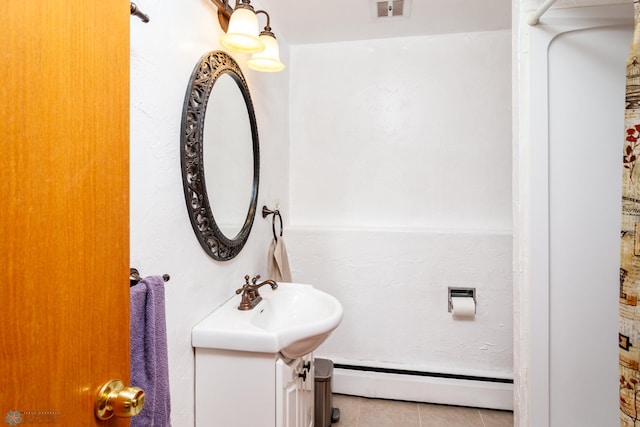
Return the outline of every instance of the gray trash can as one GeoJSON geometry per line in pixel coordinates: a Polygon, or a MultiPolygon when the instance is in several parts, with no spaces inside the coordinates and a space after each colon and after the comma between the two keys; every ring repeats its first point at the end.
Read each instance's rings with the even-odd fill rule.
{"type": "Polygon", "coordinates": [[[327,359],[317,358],[314,359],[315,369],[314,392],[314,404],[315,420],[314,427],[327,427],[331,426],[332,422],[339,422],[340,412],[338,408],[333,408],[332,403],[332,388],[333,362],[327,359]]]}

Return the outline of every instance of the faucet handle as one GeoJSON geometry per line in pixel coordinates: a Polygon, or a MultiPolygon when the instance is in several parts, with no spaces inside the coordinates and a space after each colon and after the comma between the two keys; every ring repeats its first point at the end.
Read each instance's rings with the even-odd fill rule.
{"type": "Polygon", "coordinates": [[[258,275],[252,279],[252,284],[255,285],[256,285],[257,282],[261,277],[262,276],[258,275]]]}
{"type": "Polygon", "coordinates": [[[250,276],[249,275],[245,275],[244,277],[245,281],[245,284],[240,288],[235,291],[236,294],[239,294],[243,292],[249,285],[250,276]]]}

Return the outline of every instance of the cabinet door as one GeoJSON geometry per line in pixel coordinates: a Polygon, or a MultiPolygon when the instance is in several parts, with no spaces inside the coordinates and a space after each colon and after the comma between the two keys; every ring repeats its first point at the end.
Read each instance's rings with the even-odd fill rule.
{"type": "Polygon", "coordinates": [[[276,427],[313,427],[314,423],[314,379],[313,356],[311,353],[303,357],[286,364],[281,360],[277,360],[277,376],[276,385],[278,389],[276,392],[276,404],[278,408],[276,423],[276,427]]]}
{"type": "Polygon", "coordinates": [[[300,379],[302,380],[299,392],[299,403],[301,410],[301,427],[314,427],[314,410],[315,402],[314,398],[315,378],[315,371],[313,358],[313,354],[308,354],[303,357],[303,368],[306,372],[306,376],[300,379]],[[305,366],[309,368],[304,369],[305,366]]]}
{"type": "Polygon", "coordinates": [[[297,380],[292,380],[285,389],[285,402],[284,406],[285,414],[285,418],[286,422],[284,427],[300,427],[298,422],[300,414],[299,401],[299,386],[297,380]]]}
{"type": "Polygon", "coordinates": [[[298,364],[298,360],[285,364],[282,360],[278,360],[276,364],[277,368],[277,374],[276,385],[278,389],[276,392],[276,406],[277,408],[276,427],[298,427],[299,409],[298,410],[299,403],[298,394],[299,384],[299,380],[295,371],[298,364]]]}

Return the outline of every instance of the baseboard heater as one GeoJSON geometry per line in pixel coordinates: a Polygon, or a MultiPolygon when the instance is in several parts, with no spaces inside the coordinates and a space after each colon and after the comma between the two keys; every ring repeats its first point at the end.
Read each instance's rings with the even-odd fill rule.
{"type": "Polygon", "coordinates": [[[375,398],[452,405],[505,410],[513,410],[514,406],[513,401],[514,381],[510,378],[500,378],[477,375],[471,375],[418,371],[393,368],[353,365],[346,363],[334,363],[333,388],[334,393],[375,398]]]}
{"type": "Polygon", "coordinates": [[[500,383],[513,384],[513,379],[507,378],[500,378],[466,375],[441,373],[399,369],[376,367],[341,364],[337,363],[333,366],[340,369],[382,373],[428,377],[464,380],[500,383]]]}

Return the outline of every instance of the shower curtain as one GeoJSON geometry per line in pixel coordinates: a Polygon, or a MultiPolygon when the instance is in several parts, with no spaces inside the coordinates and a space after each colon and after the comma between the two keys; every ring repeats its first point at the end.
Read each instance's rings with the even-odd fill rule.
{"type": "Polygon", "coordinates": [[[635,28],[633,39],[627,63],[625,111],[625,137],[623,149],[622,206],[621,231],[621,257],[620,268],[619,313],[620,320],[619,333],[620,425],[624,427],[640,427],[640,308],[637,303],[640,292],[640,175],[638,165],[640,158],[640,7],[639,0],[634,0],[635,28]]]}

